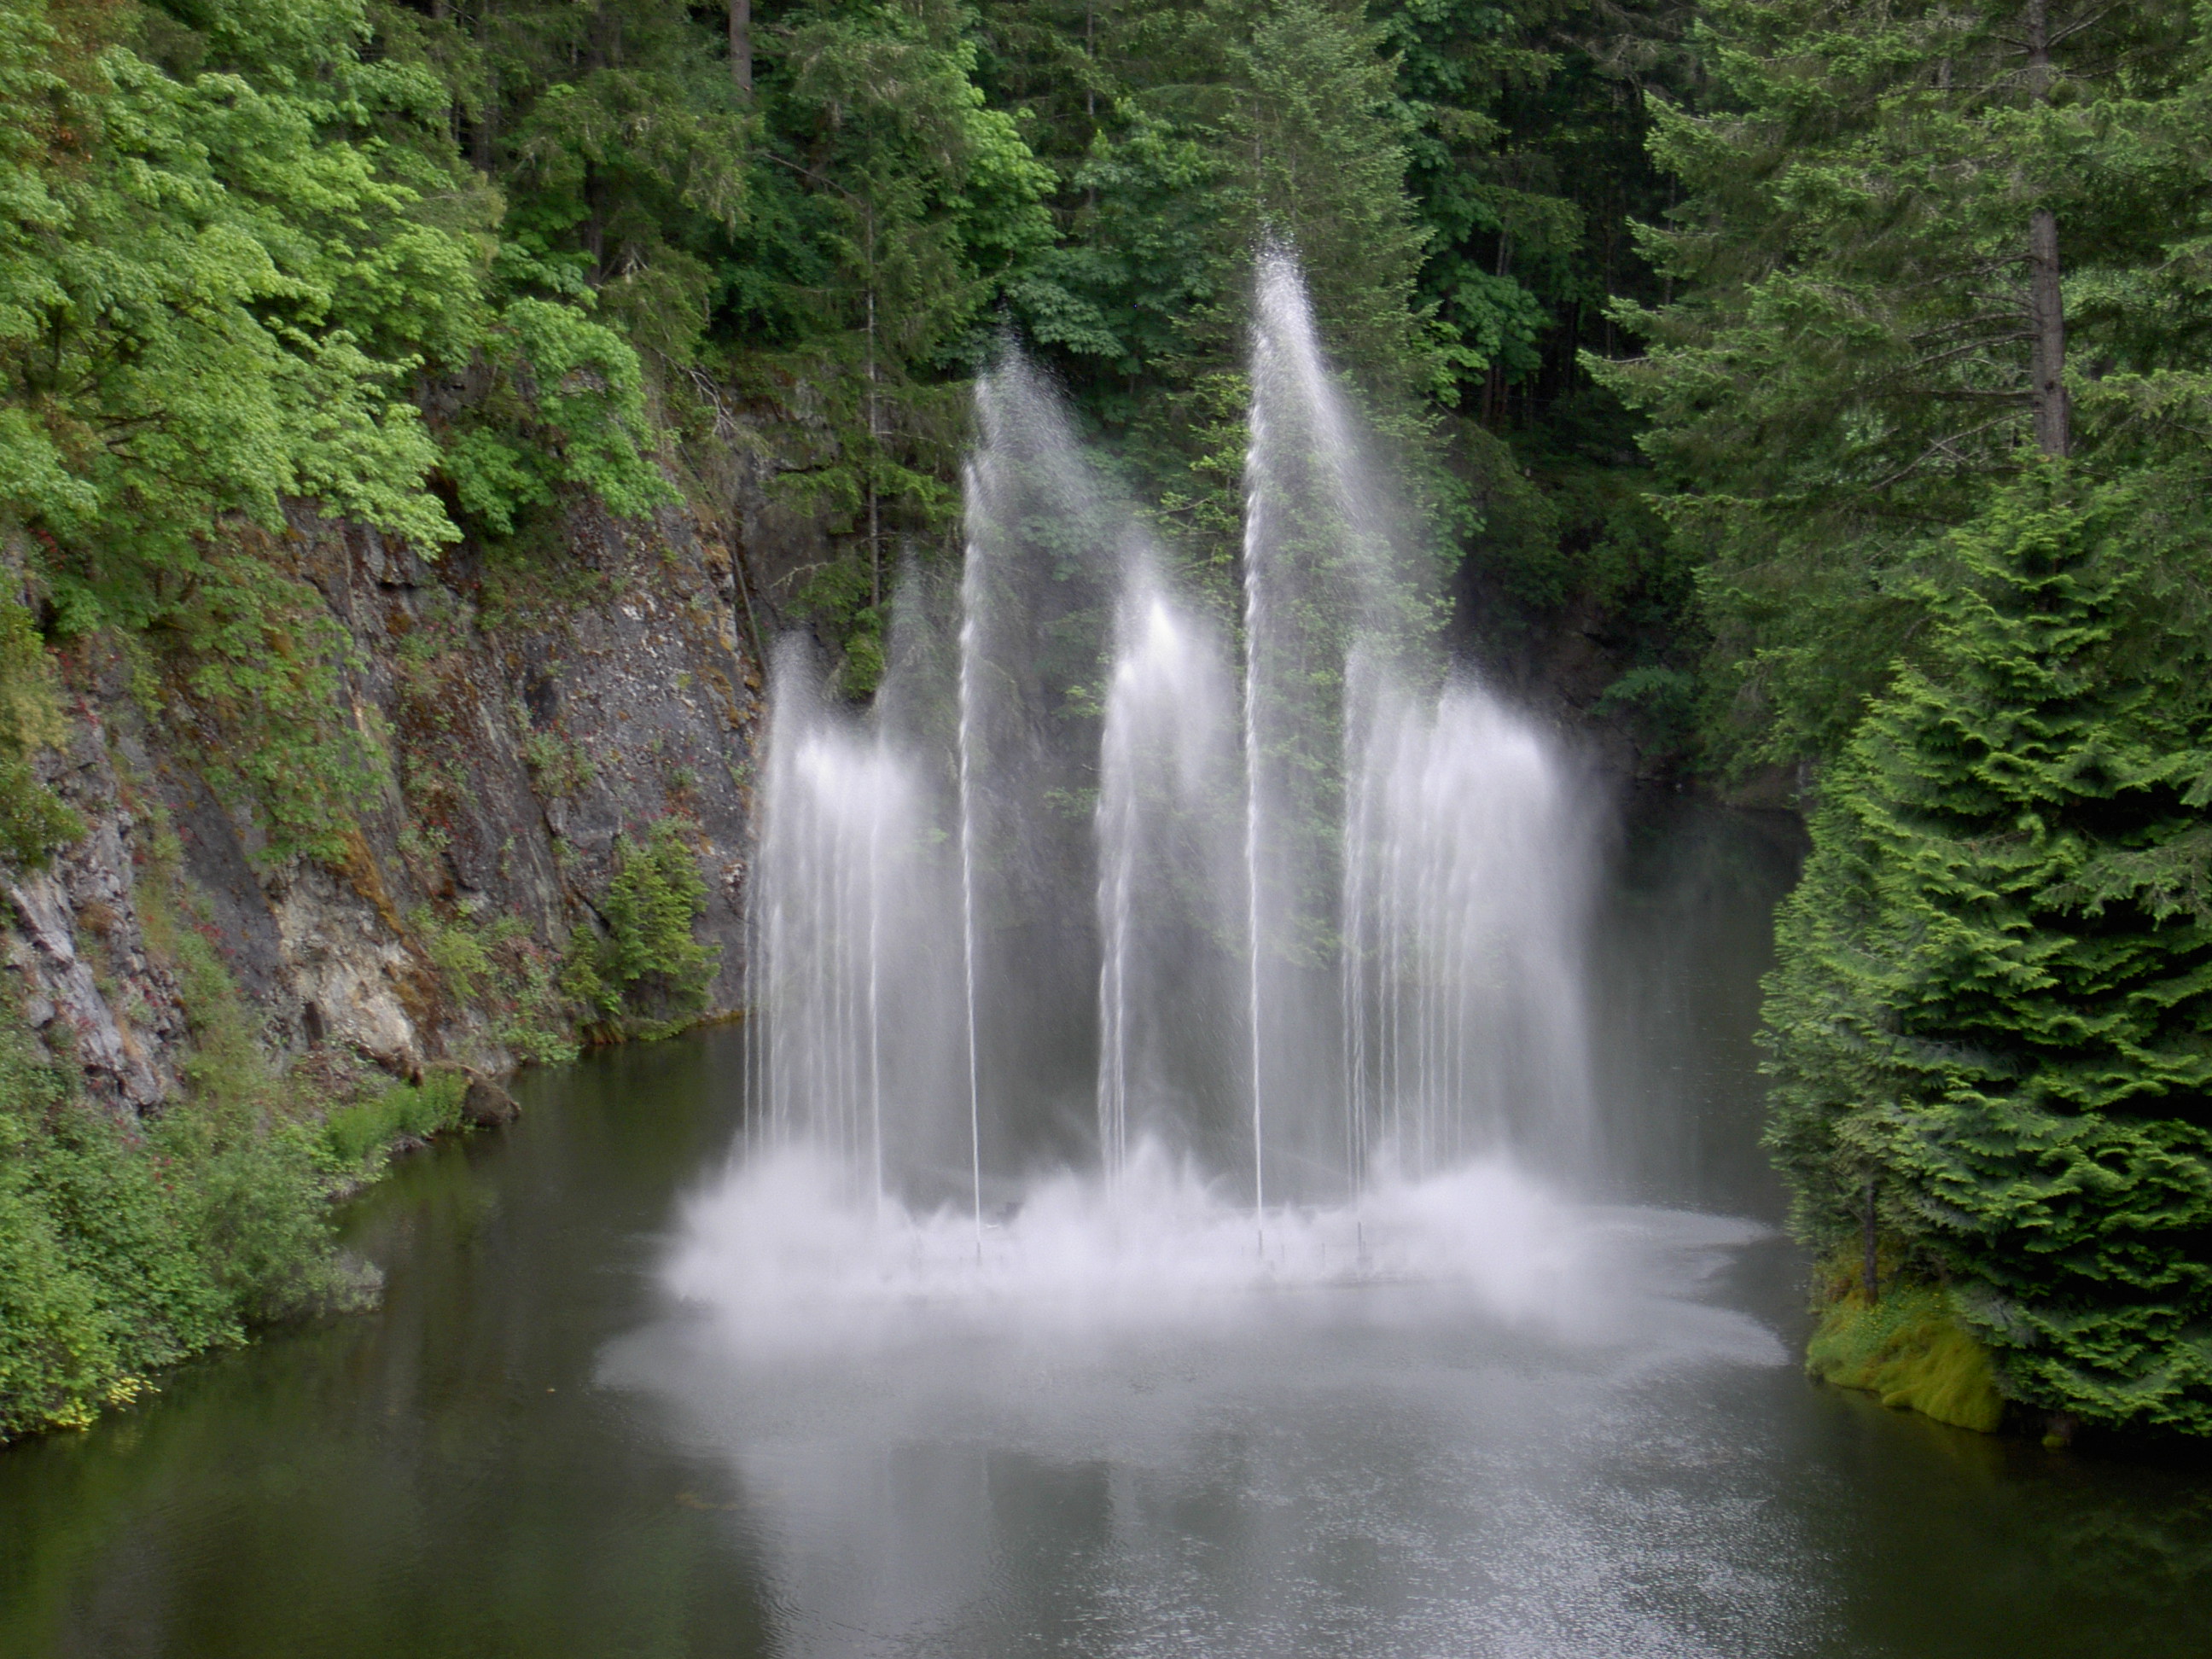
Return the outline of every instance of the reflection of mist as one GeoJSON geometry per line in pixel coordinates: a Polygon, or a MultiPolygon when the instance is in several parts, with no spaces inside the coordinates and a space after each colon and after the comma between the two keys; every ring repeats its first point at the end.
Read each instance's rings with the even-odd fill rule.
{"type": "Polygon", "coordinates": [[[1696,799],[1645,789],[1629,799],[1586,962],[1589,968],[1593,1026],[1606,1036],[1593,1050],[1604,1175],[1614,1190],[1656,1201],[1779,1220],[1785,1206],[1778,1182],[1759,1143],[1765,1102],[1753,1037],[1761,976],[1773,965],[1771,911],[1796,879],[1803,835],[1794,817],[1733,811],[1696,799]]]}
{"type": "MultiPolygon", "coordinates": [[[[769,1565],[787,1653],[1662,1653],[1719,1650],[1688,1632],[1757,1625],[1757,1652],[1789,1646],[1795,1534],[1760,1536],[1753,1516],[1703,1511],[1684,1537],[1680,1494],[1651,1496],[1642,1448],[1663,1443],[1671,1480],[1687,1440],[1716,1432],[1671,1396],[1693,1377],[1769,1374],[1785,1357],[1772,1335],[1744,1316],[1684,1298],[1754,1229],[1682,1213],[1573,1207],[1501,1164],[1376,1188],[1361,1209],[1271,1215],[1265,1237],[1182,1165],[1145,1146],[1111,1197],[1097,1180],[1042,1181],[987,1237],[981,1264],[964,1216],[888,1214],[842,1201],[837,1174],[794,1156],[764,1160],[691,1208],[663,1279],[690,1306],[608,1350],[600,1381],[665,1398],[690,1453],[723,1461],[742,1499],[733,1520],[769,1565]],[[1686,1549],[1714,1550],[1717,1527],[1739,1581],[1719,1586],[1668,1564],[1686,1549]]],[[[1741,1453],[1717,1443],[1686,1462],[1728,1468],[1741,1453]]]]}

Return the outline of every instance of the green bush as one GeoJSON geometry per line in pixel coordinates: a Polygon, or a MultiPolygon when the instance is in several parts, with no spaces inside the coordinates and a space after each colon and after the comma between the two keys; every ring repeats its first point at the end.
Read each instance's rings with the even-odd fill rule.
{"type": "Polygon", "coordinates": [[[402,1084],[318,1127],[293,1085],[272,1073],[255,1038],[254,1021],[216,952],[173,895],[175,839],[155,815],[137,890],[149,951],[174,971],[191,1033],[185,1094],[149,1121],[132,1121],[85,1098],[75,1071],[45,1054],[10,1000],[12,975],[0,977],[0,1438],[46,1427],[77,1425],[143,1389],[149,1372],[237,1342],[259,1324],[362,1304],[374,1294],[374,1276],[346,1265],[336,1249],[329,1200],[374,1171],[392,1138],[429,1133],[456,1120],[465,1079],[436,1075],[420,1088],[402,1084]]]}
{"type": "Polygon", "coordinates": [[[42,1188],[42,1121],[67,1099],[67,1083],[60,1069],[40,1063],[13,1017],[0,1021],[0,1437],[51,1423],[79,1423],[124,1384],[127,1373],[96,1276],[73,1258],[66,1232],[42,1188]]]}
{"type": "Polygon", "coordinates": [[[370,1098],[329,1112],[320,1128],[324,1168],[340,1177],[374,1176],[393,1145],[404,1140],[423,1140],[459,1127],[468,1082],[466,1075],[456,1070],[428,1073],[420,1083],[396,1082],[370,1098]]]}
{"type": "Polygon", "coordinates": [[[543,1065],[574,1060],[580,1050],[574,1032],[578,1005],[596,1008],[596,996],[578,997],[565,985],[560,953],[536,939],[522,918],[509,915],[488,922],[465,916],[444,921],[424,906],[408,918],[423,939],[425,950],[453,1000],[481,1010],[487,1016],[493,1038],[519,1059],[543,1065]]]}
{"type": "Polygon", "coordinates": [[[0,1008],[0,1437],[50,1426],[76,1425],[143,1389],[148,1372],[243,1340],[252,1326],[365,1301],[372,1284],[342,1263],[334,1247],[327,1201],[332,1188],[308,1136],[294,1125],[269,1123],[252,1103],[198,1091],[149,1125],[133,1128],[79,1096],[67,1072],[46,1061],[12,1007],[0,1008]]]}
{"type": "Polygon", "coordinates": [[[599,909],[607,928],[603,939],[580,927],[572,936],[562,988],[610,1020],[621,1035],[652,1038],[673,1034],[704,1011],[720,954],[695,938],[693,926],[705,907],[707,886],[676,819],[663,818],[654,824],[641,844],[623,836],[615,842],[615,872],[599,909]]]}

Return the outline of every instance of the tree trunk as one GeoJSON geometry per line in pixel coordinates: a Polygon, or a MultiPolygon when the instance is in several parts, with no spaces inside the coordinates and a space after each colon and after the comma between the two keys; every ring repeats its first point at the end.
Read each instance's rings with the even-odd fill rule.
{"type": "Polygon", "coordinates": [[[2064,380],[2065,324],[2057,219],[2051,209],[2039,208],[2032,213],[2029,239],[2032,348],[2031,376],[2034,430],[2038,447],[2046,454],[2063,458],[2070,451],[2070,407],[2064,380]]]}
{"type": "Polygon", "coordinates": [[[581,228],[581,240],[592,264],[587,281],[595,289],[604,285],[608,276],[605,241],[605,192],[604,181],[596,166],[587,161],[585,165],[581,191],[587,213],[581,228]]]}
{"type": "Polygon", "coordinates": [[[1877,1209],[1877,1184],[1870,1178],[1865,1187],[1863,1239],[1863,1286],[1869,1306],[1879,1300],[1877,1209]]]}
{"type": "MultiPolygon", "coordinates": [[[[870,561],[870,605],[879,613],[882,602],[880,504],[876,477],[882,444],[877,354],[876,291],[872,284],[866,295],[866,412],[870,449],[866,501],[870,561]]],[[[872,255],[872,219],[871,216],[869,245],[872,255]]]]}
{"type": "MultiPolygon", "coordinates": [[[[2029,229],[2029,309],[2031,336],[2031,392],[2034,433],[2038,447],[2045,454],[2063,458],[2070,450],[2070,410],[2064,382],[2065,324],[2057,223],[2054,211],[2045,206],[2032,210],[2029,229]]],[[[2030,0],[2024,15],[2030,87],[2039,102],[2049,100],[2051,82],[2047,0],[2030,0]]]]}
{"type": "Polygon", "coordinates": [[[753,647],[756,665],[763,688],[767,685],[768,664],[763,639],[753,601],[747,558],[744,546],[742,515],[732,507],[731,541],[734,580],[741,598],[748,630],[753,647]]]}
{"type": "Polygon", "coordinates": [[[733,82],[742,97],[750,103],[753,91],[750,0],[729,0],[727,17],[730,73],[733,82]]]}

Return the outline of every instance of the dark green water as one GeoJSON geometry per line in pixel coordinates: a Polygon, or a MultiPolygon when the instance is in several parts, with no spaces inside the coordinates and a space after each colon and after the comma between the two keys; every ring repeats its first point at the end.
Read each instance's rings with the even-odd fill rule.
{"type": "MultiPolygon", "coordinates": [[[[356,1209],[351,1241],[389,1274],[385,1309],[180,1372],[146,1404],[92,1429],[0,1451],[0,1656],[1117,1655],[1522,1656],[2212,1654],[2212,1470],[1984,1439],[1806,1383],[1795,1368],[1800,1264],[1779,1240],[1659,1250],[1621,1293],[1618,1328],[1570,1340],[1429,1310],[1416,1292],[1356,1291],[1265,1309],[1194,1337],[1116,1345],[996,1341],[737,1369],[652,1280],[684,1201],[721,1170],[741,1115],[742,1034],[721,1031],[525,1079],[526,1119],[511,1131],[417,1158],[356,1209]]],[[[1616,1182],[1636,1201],[1772,1221],[1778,1200],[1758,1154],[1750,1031],[1771,906],[1795,854],[1782,831],[1718,813],[1661,810],[1639,815],[1608,909],[1598,1020],[1616,1182]]]]}

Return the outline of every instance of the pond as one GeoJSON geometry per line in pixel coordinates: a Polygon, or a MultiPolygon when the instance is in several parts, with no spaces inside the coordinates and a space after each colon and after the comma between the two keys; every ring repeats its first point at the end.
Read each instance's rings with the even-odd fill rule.
{"type": "MultiPolygon", "coordinates": [[[[1759,1152],[1753,1026],[1771,909],[1798,854],[1786,823],[1665,799],[1631,812],[1602,908],[1594,999],[1609,1188],[1569,1209],[1582,1255],[1572,1305],[1473,1304],[1412,1276],[1251,1287],[1156,1318],[1049,1322],[914,1317],[896,1334],[766,1352],[667,1293],[662,1267],[743,1139],[745,1034],[731,1028],[524,1076],[520,1124],[412,1158],[349,1214],[348,1241],[388,1276],[381,1311],[287,1334],[171,1376],[137,1409],[0,1453],[0,1652],[11,1656],[1098,1656],[2188,1655],[2212,1650],[2212,1470],[1970,1435],[1808,1382],[1800,1372],[1804,1263],[1777,1231],[1782,1201],[1759,1152]]],[[[1468,1205],[1541,1204],[1478,1182],[1468,1205]]]]}

